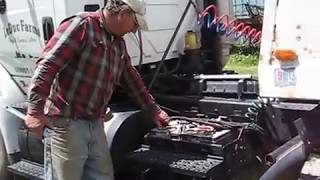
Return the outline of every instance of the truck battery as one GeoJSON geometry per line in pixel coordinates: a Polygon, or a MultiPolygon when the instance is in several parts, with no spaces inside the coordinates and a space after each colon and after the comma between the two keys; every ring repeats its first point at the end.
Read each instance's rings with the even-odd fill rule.
{"type": "Polygon", "coordinates": [[[240,167],[244,167],[253,161],[254,154],[248,146],[247,135],[238,129],[224,129],[208,128],[210,122],[206,122],[203,124],[200,122],[187,122],[183,120],[175,120],[170,122],[168,126],[159,128],[152,129],[144,138],[145,142],[141,147],[127,156],[128,160],[132,163],[135,168],[142,172],[146,169],[162,171],[162,172],[167,173],[195,178],[206,179],[223,179],[220,175],[227,177],[232,176],[239,173],[240,167]]]}
{"type": "Polygon", "coordinates": [[[193,83],[193,93],[200,95],[208,95],[216,97],[238,97],[236,98],[250,97],[254,98],[258,96],[259,92],[259,88],[258,81],[256,77],[252,75],[247,75],[227,74],[221,75],[203,75],[195,76],[193,83]]]}

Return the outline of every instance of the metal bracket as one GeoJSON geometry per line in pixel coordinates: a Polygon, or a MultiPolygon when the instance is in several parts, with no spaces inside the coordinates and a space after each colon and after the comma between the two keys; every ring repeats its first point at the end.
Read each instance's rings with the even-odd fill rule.
{"type": "Polygon", "coordinates": [[[305,153],[308,154],[309,154],[312,148],[312,146],[309,135],[307,131],[307,129],[304,123],[302,118],[300,118],[296,120],[295,119],[294,124],[297,130],[299,135],[305,146],[305,153]]]}

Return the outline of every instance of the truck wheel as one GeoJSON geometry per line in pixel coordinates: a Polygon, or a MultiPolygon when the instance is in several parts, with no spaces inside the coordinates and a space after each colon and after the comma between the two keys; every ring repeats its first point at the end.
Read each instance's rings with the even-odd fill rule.
{"type": "Polygon", "coordinates": [[[0,129],[0,179],[3,180],[7,180],[9,178],[7,170],[8,162],[8,157],[6,151],[4,142],[3,137],[0,129]]]}

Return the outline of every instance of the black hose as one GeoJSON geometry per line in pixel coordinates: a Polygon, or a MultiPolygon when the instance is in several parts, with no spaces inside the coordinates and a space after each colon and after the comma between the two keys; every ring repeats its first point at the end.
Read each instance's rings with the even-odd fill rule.
{"type": "Polygon", "coordinates": [[[177,110],[171,109],[171,108],[160,105],[158,105],[159,107],[163,109],[172,113],[179,114],[177,115],[181,114],[181,112],[177,110]]]}
{"type": "Polygon", "coordinates": [[[267,164],[271,166],[272,165],[276,163],[279,159],[283,158],[283,156],[287,155],[285,154],[291,151],[289,150],[296,148],[294,147],[299,146],[302,141],[301,140],[300,136],[297,136],[288,141],[284,144],[276,149],[270,153],[266,155],[265,160],[267,164]]]}
{"type": "Polygon", "coordinates": [[[148,90],[151,91],[153,84],[158,75],[163,64],[165,59],[166,59],[168,53],[171,48],[172,45],[175,39],[178,32],[179,31],[183,21],[184,20],[186,15],[188,11],[191,6],[192,2],[192,0],[189,0],[189,1],[183,13],[175,30],[163,55],[154,75],[149,85],[148,90]]]}
{"type": "Polygon", "coordinates": [[[143,62],[143,54],[142,39],[142,33],[140,28],[138,28],[138,38],[136,37],[137,40],[139,45],[140,58],[139,59],[138,71],[141,71],[142,66],[143,62]]]}
{"type": "Polygon", "coordinates": [[[25,137],[26,149],[27,157],[30,157],[32,160],[31,152],[30,151],[31,147],[29,145],[29,139],[30,141],[29,135],[30,131],[29,128],[26,128],[26,133],[25,131],[26,135],[25,137]]]}
{"type": "Polygon", "coordinates": [[[305,160],[306,160],[305,147],[302,141],[299,141],[295,146],[289,149],[283,153],[282,158],[278,159],[261,177],[259,180],[295,180],[299,179],[300,173],[305,160]]]}

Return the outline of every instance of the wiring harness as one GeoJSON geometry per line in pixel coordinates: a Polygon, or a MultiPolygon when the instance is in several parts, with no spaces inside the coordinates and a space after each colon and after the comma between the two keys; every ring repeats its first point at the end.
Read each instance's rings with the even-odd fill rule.
{"type": "Polygon", "coordinates": [[[170,119],[173,120],[184,120],[190,122],[194,122],[211,126],[215,128],[217,130],[231,129],[236,128],[240,128],[253,130],[263,133],[263,129],[254,122],[235,122],[223,120],[220,118],[217,119],[213,118],[192,118],[181,116],[171,116],[170,119]]]}

